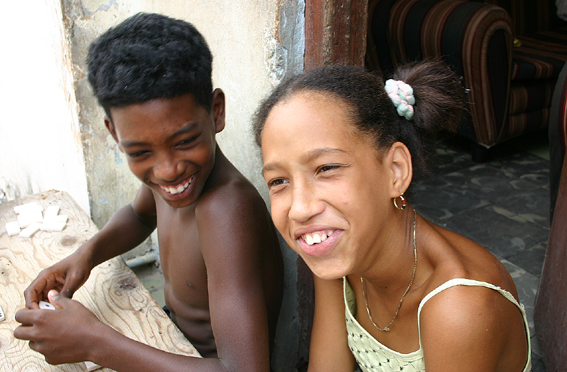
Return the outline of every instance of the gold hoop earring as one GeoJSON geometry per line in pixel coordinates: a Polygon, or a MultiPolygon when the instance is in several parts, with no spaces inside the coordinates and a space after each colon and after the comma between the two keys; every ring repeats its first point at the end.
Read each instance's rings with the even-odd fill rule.
{"type": "Polygon", "coordinates": [[[393,199],[393,203],[396,208],[400,210],[404,210],[406,208],[407,204],[404,197],[403,196],[403,191],[399,196],[393,199]],[[400,205],[398,205],[397,199],[399,198],[400,200],[400,205]]]}

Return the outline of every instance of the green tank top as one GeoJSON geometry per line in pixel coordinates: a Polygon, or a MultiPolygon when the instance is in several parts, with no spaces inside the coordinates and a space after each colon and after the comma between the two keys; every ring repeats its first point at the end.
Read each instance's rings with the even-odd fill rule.
{"type": "Polygon", "coordinates": [[[497,291],[519,308],[523,316],[528,342],[528,358],[523,372],[531,372],[531,348],[529,330],[526,314],[524,309],[509,292],[489,283],[459,278],[450,280],[438,287],[423,298],[418,308],[418,327],[420,348],[413,352],[404,354],[390,349],[379,342],[362,327],[356,319],[357,307],[355,295],[346,277],[343,277],[343,292],[345,304],[345,314],[348,337],[348,345],[362,371],[367,372],[375,372],[379,371],[390,372],[420,372],[425,371],[423,352],[421,346],[420,315],[423,305],[433,296],[448,288],[459,285],[476,286],[483,286],[497,291]]]}

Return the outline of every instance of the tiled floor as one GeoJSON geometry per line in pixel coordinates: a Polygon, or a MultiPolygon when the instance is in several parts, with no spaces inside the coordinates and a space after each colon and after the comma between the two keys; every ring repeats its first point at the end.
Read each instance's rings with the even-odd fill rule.
{"type": "Polygon", "coordinates": [[[407,198],[420,214],[435,223],[468,237],[484,246],[503,262],[514,278],[521,301],[525,307],[530,325],[533,353],[533,372],[545,371],[533,326],[533,316],[534,302],[550,230],[549,209],[549,167],[547,139],[543,133],[495,148],[488,162],[482,163],[472,163],[467,147],[452,138],[446,138],[438,143],[431,161],[431,174],[414,179],[413,192],[407,198]]]}
{"type": "MultiPolygon", "coordinates": [[[[533,372],[545,372],[533,326],[533,307],[549,233],[549,169],[547,136],[543,133],[499,146],[492,151],[490,160],[482,164],[472,162],[468,149],[457,141],[448,137],[436,144],[435,154],[431,161],[431,171],[429,176],[416,178],[412,185],[413,191],[407,198],[421,215],[438,224],[471,238],[487,248],[505,264],[515,281],[521,301],[526,308],[532,337],[533,372]]],[[[160,270],[154,265],[147,265],[134,269],[159,303],[163,306],[163,281],[160,270]]]]}
{"type": "Polygon", "coordinates": [[[165,304],[163,289],[164,281],[160,266],[154,263],[150,264],[144,265],[132,268],[133,270],[141,280],[146,288],[152,295],[159,305],[163,307],[165,304]]]}

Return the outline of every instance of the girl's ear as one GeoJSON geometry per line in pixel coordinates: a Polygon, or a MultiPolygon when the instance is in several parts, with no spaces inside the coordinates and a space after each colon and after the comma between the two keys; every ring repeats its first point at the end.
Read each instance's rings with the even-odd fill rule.
{"type": "Polygon", "coordinates": [[[216,133],[220,132],[224,129],[225,125],[225,97],[224,92],[218,88],[213,91],[212,107],[211,107],[215,128],[216,133]]]}
{"type": "Polygon", "coordinates": [[[399,196],[407,190],[413,178],[413,170],[411,154],[406,145],[400,142],[395,142],[390,148],[386,157],[387,165],[390,169],[392,177],[390,192],[390,197],[394,198],[399,196]]]}

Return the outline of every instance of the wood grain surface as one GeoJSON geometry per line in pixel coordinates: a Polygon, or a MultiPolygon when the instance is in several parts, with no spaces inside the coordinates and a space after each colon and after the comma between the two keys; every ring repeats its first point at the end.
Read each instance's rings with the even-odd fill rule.
{"type": "MultiPolygon", "coordinates": [[[[66,192],[51,190],[0,204],[0,305],[4,311],[6,319],[0,322],[0,372],[31,371],[86,371],[83,363],[53,366],[46,363],[42,355],[30,349],[27,342],[13,338],[13,330],[20,324],[14,320],[17,310],[24,307],[25,302],[23,292],[40,271],[66,257],[98,231],[88,216],[66,192]],[[60,232],[39,231],[30,238],[24,238],[17,235],[10,236],[6,233],[5,224],[16,220],[15,206],[25,204],[35,201],[42,205],[44,209],[51,205],[59,205],[61,214],[70,216],[65,229],[60,232]]],[[[168,317],[120,256],[103,263],[94,269],[85,285],[75,293],[74,298],[91,310],[99,319],[125,335],[154,347],[174,353],[199,357],[199,354],[168,317]]],[[[96,371],[112,371],[107,368],[102,368],[96,371]]]]}

